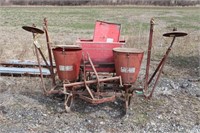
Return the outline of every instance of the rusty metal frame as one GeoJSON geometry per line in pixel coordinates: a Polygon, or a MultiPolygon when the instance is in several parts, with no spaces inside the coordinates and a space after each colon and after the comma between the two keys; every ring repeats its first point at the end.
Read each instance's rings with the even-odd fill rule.
{"type": "Polygon", "coordinates": [[[84,84],[86,88],[86,89],[88,92],[91,98],[94,99],[94,97],[91,91],[86,82],[86,69],[84,68],[86,68],[85,64],[86,66],[84,55],[83,53],[83,58],[84,70],[83,69],[84,73],[84,76],[83,74],[84,78],[84,84]]]}
{"type": "MultiPolygon", "coordinates": [[[[117,96],[113,95],[109,97],[96,99],[97,98],[93,99],[88,97],[89,96],[79,95],[80,98],[90,103],[94,104],[98,104],[106,102],[110,102],[115,101],[116,97],[117,96]]],[[[100,93],[96,94],[99,95],[99,94],[100,93]]]]}
{"type": "Polygon", "coordinates": [[[174,36],[172,40],[171,44],[168,48],[162,59],[159,64],[156,70],[153,74],[152,77],[151,77],[149,82],[148,83],[149,85],[156,74],[158,71],[158,74],[154,84],[152,90],[148,96],[144,96],[149,99],[150,98],[151,98],[156,87],[161,74],[163,69],[166,62],[166,60],[170,52],[176,37],[174,36]]]}
{"type": "Polygon", "coordinates": [[[148,83],[149,71],[150,67],[151,53],[152,45],[153,33],[154,23],[155,25],[153,17],[150,21],[150,29],[149,38],[148,53],[147,57],[146,70],[145,78],[144,89],[146,91],[148,87],[148,83]]]}
{"type": "Polygon", "coordinates": [[[47,20],[48,19],[44,18],[44,26],[43,27],[46,37],[47,46],[49,58],[50,65],[50,69],[52,81],[52,85],[56,86],[54,85],[56,85],[55,79],[55,76],[53,66],[52,54],[51,50],[50,41],[48,33],[48,29],[47,20]]]}
{"type": "MultiPolygon", "coordinates": [[[[67,84],[65,83],[64,82],[63,87],[69,88],[67,87],[78,86],[84,86],[85,83],[88,84],[92,84],[97,83],[97,80],[87,80],[89,81],[84,82],[84,81],[71,83],[67,84]]],[[[121,77],[122,76],[117,76],[108,78],[100,79],[99,80],[100,84],[101,82],[105,82],[115,80],[121,80],[121,77]]],[[[124,86],[122,84],[119,85],[124,86]]],[[[119,82],[123,83],[121,81],[119,82]]]]}
{"type": "Polygon", "coordinates": [[[103,82],[111,81],[115,80],[119,80],[119,85],[123,87],[122,82],[121,76],[117,76],[103,79],[99,79],[99,78],[98,74],[90,57],[87,55],[89,62],[97,78],[97,80],[90,80],[86,81],[86,75],[85,60],[83,61],[84,65],[84,81],[80,82],[69,83],[67,84],[63,84],[63,87],[66,92],[67,88],[74,87],[74,89],[78,89],[74,86],[84,86],[86,88],[87,92],[88,93],[78,92],[74,90],[74,94],[78,94],[80,98],[91,103],[96,104],[110,101],[114,101],[115,100],[115,96],[114,92],[113,95],[109,95],[109,93],[101,92],[99,87],[98,89],[97,87],[97,92],[93,92],[89,87],[88,85],[90,84],[94,84],[96,83],[100,88],[100,83],[103,82]],[[107,97],[102,97],[105,96],[107,97]]]}
{"type": "MultiPolygon", "coordinates": [[[[40,76],[42,84],[43,89],[43,93],[46,94],[47,92],[44,82],[42,71],[42,69],[39,56],[38,49],[36,45],[34,44],[36,55],[38,63],[40,74],[40,76]]],[[[34,42],[35,42],[37,38],[36,39],[37,33],[31,33],[33,34],[33,38],[34,42]]],[[[33,26],[34,27],[35,27],[34,23],[33,26]]]]}
{"type": "Polygon", "coordinates": [[[157,76],[152,88],[152,89],[149,95],[144,95],[147,99],[151,98],[157,85],[159,79],[163,70],[164,66],[166,62],[166,60],[171,50],[173,45],[176,38],[177,37],[182,37],[187,35],[187,33],[183,32],[178,32],[176,28],[173,29],[173,32],[171,32],[163,34],[163,36],[168,37],[173,37],[173,38],[170,45],[167,49],[166,52],[163,57],[160,61],[156,69],[150,78],[151,79],[148,79],[150,63],[151,51],[152,46],[153,28],[154,22],[155,21],[151,20],[150,32],[149,43],[148,53],[147,62],[146,70],[145,81],[144,91],[146,91],[147,90],[149,85],[152,81],[156,75],[157,73],[157,76]]]}
{"type": "MultiPolygon", "coordinates": [[[[65,106],[66,110],[69,110],[72,103],[76,94],[82,99],[93,104],[97,104],[116,100],[116,97],[121,97],[124,102],[125,100],[125,109],[127,110],[130,104],[131,97],[135,95],[136,90],[144,92],[147,91],[150,84],[157,74],[156,79],[151,90],[149,95],[143,93],[142,95],[146,98],[151,98],[157,85],[167,59],[176,38],[187,35],[187,33],[174,31],[172,32],[163,34],[163,36],[169,37],[173,37],[171,44],[166,51],[159,63],[156,69],[152,75],[149,80],[149,74],[151,59],[151,53],[153,36],[154,28],[155,23],[153,17],[150,21],[149,43],[148,48],[145,78],[144,81],[144,88],[132,88],[132,84],[123,84],[121,76],[108,77],[101,79],[95,67],[97,66],[99,67],[103,64],[94,64],[91,59],[88,53],[86,54],[87,60],[87,64],[83,54],[83,81],[70,83],[68,80],[66,84],[63,82],[61,86],[64,89],[59,90],[55,88],[60,85],[56,85],[54,67],[52,54],[49,36],[48,32],[47,19],[44,17],[43,30],[37,29],[33,23],[33,27],[23,26],[22,28],[30,32],[32,32],[33,36],[33,42],[36,54],[41,81],[42,85],[43,93],[47,95],[54,94],[65,94],[65,106]],[[47,91],[44,82],[44,76],[42,72],[42,63],[41,65],[39,54],[40,54],[51,74],[52,84],[54,87],[47,91]],[[37,43],[37,35],[45,33],[49,59],[49,64],[37,43]],[[109,91],[102,91],[100,84],[109,81],[118,81],[117,83],[119,91],[112,89],[109,91]],[[86,73],[86,67],[90,67],[96,76],[96,80],[87,80],[86,73]],[[96,84],[97,88],[94,92],[89,86],[91,84],[96,84]],[[80,89],[84,87],[84,89],[80,89]]],[[[113,64],[105,64],[113,67],[113,64]]],[[[129,64],[129,59],[128,62],[129,64]]]]}
{"type": "Polygon", "coordinates": [[[97,72],[91,59],[88,53],[87,55],[88,59],[90,64],[91,65],[94,72],[96,76],[97,80],[97,96],[99,99],[100,87],[99,77],[97,72]]]}

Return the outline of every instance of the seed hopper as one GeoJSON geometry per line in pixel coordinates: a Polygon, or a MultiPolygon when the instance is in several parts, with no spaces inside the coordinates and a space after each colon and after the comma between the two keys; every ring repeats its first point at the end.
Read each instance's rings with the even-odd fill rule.
{"type": "Polygon", "coordinates": [[[150,22],[149,44],[147,54],[146,73],[145,71],[144,87],[134,87],[134,83],[136,82],[140,69],[145,51],[134,48],[126,48],[125,41],[120,39],[121,24],[119,24],[100,21],[96,21],[93,38],[89,40],[87,39],[81,39],[77,40],[76,45],[63,45],[51,46],[48,33],[47,20],[44,18],[44,23],[43,30],[39,29],[34,26],[22,26],[23,29],[32,33],[33,35],[33,43],[35,47],[39,70],[44,94],[48,95],[55,94],[63,94],[65,97],[64,105],[67,112],[70,111],[75,99],[79,98],[93,104],[98,104],[106,102],[113,102],[118,98],[124,101],[124,109],[127,110],[131,102],[131,98],[135,95],[139,95],[147,98],[151,98],[165,64],[167,58],[171,50],[176,37],[186,36],[188,34],[184,32],[174,31],[163,34],[163,36],[172,38],[172,41],[159,63],[154,73],[149,76],[152,43],[153,35],[154,21],[152,18],[150,22]],[[44,61],[46,68],[49,70],[53,88],[46,88],[43,78],[44,77],[42,69],[44,65],[41,64],[40,55],[44,61]],[[37,41],[41,34],[45,34],[46,37],[49,61],[46,60],[40,48],[40,44],[37,41]],[[150,89],[149,84],[155,79],[153,85],[150,89]]]}

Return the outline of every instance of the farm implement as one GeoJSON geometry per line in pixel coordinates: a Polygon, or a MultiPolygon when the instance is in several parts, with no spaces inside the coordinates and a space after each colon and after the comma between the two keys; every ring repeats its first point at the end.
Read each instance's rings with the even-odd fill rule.
{"type": "Polygon", "coordinates": [[[43,30],[35,27],[36,26],[22,26],[23,29],[33,34],[33,44],[36,52],[37,62],[27,61],[22,62],[17,60],[11,61],[1,62],[0,71],[1,75],[17,74],[28,75],[38,75],[41,79],[43,91],[45,95],[57,94],[61,94],[65,96],[64,101],[64,107],[68,113],[71,109],[75,99],[79,98],[92,104],[98,104],[106,102],[113,102],[118,98],[124,101],[125,112],[129,107],[132,96],[139,95],[145,98],[151,98],[156,87],[168,56],[177,37],[182,37],[187,35],[187,33],[174,30],[171,32],[163,34],[163,36],[172,38],[172,41],[159,63],[154,73],[149,76],[153,35],[154,23],[153,19],[150,20],[150,24],[149,43],[148,47],[146,69],[143,87],[135,87],[135,83],[138,77],[144,54],[144,50],[133,48],[127,48],[125,44],[125,40],[120,40],[121,25],[116,23],[112,23],[101,21],[96,21],[95,26],[94,35],[92,39],[81,39],[77,40],[76,45],[61,45],[51,46],[48,33],[47,21],[45,18],[44,21],[43,30]],[[38,44],[38,38],[43,34],[45,34],[46,38],[48,54],[48,62],[38,44]],[[44,77],[52,79],[52,88],[46,88],[44,82],[44,77]],[[43,62],[40,61],[42,57],[43,62]],[[153,83],[152,87],[149,86],[153,83]]]}

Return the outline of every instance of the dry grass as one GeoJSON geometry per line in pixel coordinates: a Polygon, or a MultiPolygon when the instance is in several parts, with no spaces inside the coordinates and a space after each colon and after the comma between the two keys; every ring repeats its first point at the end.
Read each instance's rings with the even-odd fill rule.
{"type": "MultiPolygon", "coordinates": [[[[187,67],[193,67],[190,69],[197,69],[194,73],[198,73],[199,61],[199,56],[200,26],[199,28],[200,17],[197,7],[146,7],[124,6],[83,6],[79,7],[0,7],[0,20],[1,18],[0,27],[0,36],[2,37],[0,41],[0,60],[11,59],[19,59],[23,60],[28,59],[36,60],[33,49],[32,34],[22,30],[21,26],[35,24],[40,28],[42,28],[43,18],[47,17],[49,24],[49,33],[52,44],[74,44],[77,38],[92,38],[95,20],[102,20],[111,22],[122,23],[122,32],[121,39],[125,38],[127,41],[127,47],[133,47],[140,48],[146,51],[148,46],[149,24],[150,19],[154,16],[156,23],[154,32],[152,56],[153,54],[153,60],[159,60],[171,41],[171,38],[166,38],[162,37],[163,33],[171,31],[173,27],[177,27],[180,30],[189,33],[187,37],[177,39],[172,50],[168,64],[179,69],[184,69],[186,64],[194,64],[187,67]]],[[[39,40],[42,46],[42,50],[45,51],[45,55],[47,56],[45,37],[44,34],[39,40]]]]}

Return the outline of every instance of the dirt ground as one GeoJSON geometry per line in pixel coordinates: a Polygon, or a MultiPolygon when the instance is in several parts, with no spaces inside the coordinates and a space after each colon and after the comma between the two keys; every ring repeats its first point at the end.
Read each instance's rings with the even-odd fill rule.
{"type": "MultiPolygon", "coordinates": [[[[20,133],[25,132],[75,132],[79,133],[86,132],[90,133],[99,132],[108,132],[112,133],[127,132],[181,132],[196,133],[200,132],[200,86],[199,82],[190,81],[190,78],[184,78],[170,77],[164,74],[161,79],[152,99],[148,100],[138,96],[133,97],[131,103],[130,108],[126,114],[124,110],[124,103],[119,99],[114,102],[106,103],[95,105],[90,104],[80,99],[76,98],[72,107],[72,113],[65,113],[63,97],[53,96],[44,96],[41,89],[40,79],[32,77],[0,77],[0,124],[0,132],[16,132],[20,133]]],[[[47,85],[51,82],[47,79],[44,80],[47,85]]]]}

